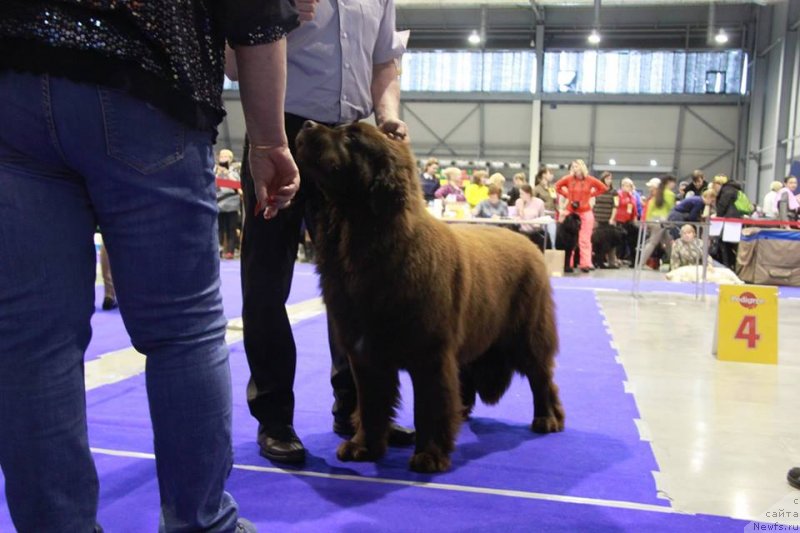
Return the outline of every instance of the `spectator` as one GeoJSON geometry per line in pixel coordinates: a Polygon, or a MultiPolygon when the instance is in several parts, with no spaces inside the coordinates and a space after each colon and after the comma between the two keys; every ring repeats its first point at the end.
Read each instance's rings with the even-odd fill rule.
{"type": "Polygon", "coordinates": [[[635,253],[637,243],[638,231],[636,224],[638,218],[638,214],[634,194],[634,184],[632,180],[626,177],[621,182],[621,188],[618,192],[616,205],[611,223],[613,225],[618,225],[624,229],[626,237],[625,252],[621,258],[631,260],[635,253]]]}
{"type": "Polygon", "coordinates": [[[435,192],[440,187],[438,176],[439,163],[437,159],[433,158],[427,160],[423,172],[420,177],[424,198],[427,202],[433,201],[435,192]]]}
{"type": "Polygon", "coordinates": [[[776,218],[778,214],[777,210],[778,198],[778,193],[783,187],[783,183],[777,181],[773,181],[770,186],[770,191],[764,196],[762,204],[762,213],[765,218],[776,218]]]}
{"type": "MultiPolygon", "coordinates": [[[[690,181],[683,180],[678,185],[678,191],[676,195],[677,200],[683,200],[686,196],[686,189],[690,183],[690,181]]],[[[692,192],[689,192],[689,196],[693,196],[696,195],[692,192]]]]}
{"type": "MultiPolygon", "coordinates": [[[[313,20],[292,32],[287,39],[287,86],[285,124],[293,149],[296,135],[308,119],[328,125],[347,124],[374,114],[377,126],[390,138],[407,140],[407,126],[400,118],[400,88],[397,69],[406,45],[395,30],[395,8],[393,0],[353,3],[342,0],[308,1],[302,3],[317,6],[313,20]]],[[[285,306],[289,294],[297,253],[299,230],[304,219],[312,233],[316,228],[319,192],[313,180],[305,180],[296,201],[275,220],[266,221],[246,216],[242,247],[242,264],[244,343],[252,378],[248,386],[248,407],[259,423],[257,438],[261,455],[272,461],[298,464],[306,459],[306,451],[293,426],[294,406],[293,388],[297,358],[295,342],[285,306]]],[[[357,402],[357,393],[347,357],[330,341],[332,370],[330,379],[334,395],[333,430],[344,437],[354,434],[352,416],[357,402]]],[[[414,433],[393,425],[388,441],[392,444],[413,442],[414,433]]],[[[258,206],[249,186],[249,171],[244,167],[245,211],[250,214],[258,206]]]]}
{"type": "Polygon", "coordinates": [[[520,188],[524,185],[528,184],[526,175],[522,172],[513,175],[513,187],[509,193],[509,197],[508,201],[509,205],[515,205],[520,196],[520,188]]]}
{"type": "Polygon", "coordinates": [[[708,188],[708,184],[705,180],[704,173],[699,169],[693,171],[691,177],[691,183],[687,185],[684,191],[684,196],[690,193],[695,196],[701,196],[704,191],[708,188]]]}
{"type": "Polygon", "coordinates": [[[708,215],[706,212],[708,207],[715,204],[716,198],[716,194],[713,189],[707,189],[703,192],[701,197],[691,196],[677,203],[668,216],[668,220],[673,221],[699,222],[700,220],[708,215]]]}
{"type": "Polygon", "coordinates": [[[599,225],[606,225],[610,224],[614,217],[614,210],[618,202],[618,197],[617,192],[613,187],[613,176],[611,172],[606,171],[601,174],[601,181],[608,189],[603,193],[595,198],[595,204],[593,208],[596,222],[599,225]]]}
{"type": "MultiPolygon", "coordinates": [[[[595,219],[590,203],[591,199],[606,192],[607,188],[602,182],[590,175],[583,160],[575,160],[570,167],[570,174],[560,179],[555,185],[556,192],[567,200],[566,212],[577,214],[581,220],[581,226],[579,234],[579,245],[580,267],[584,273],[594,269],[592,262],[592,251],[591,236],[593,231],[595,219]]],[[[573,264],[571,259],[568,264],[573,264]]]]}
{"type": "Polygon", "coordinates": [[[232,465],[230,369],[220,285],[212,145],[223,114],[222,93],[224,42],[234,43],[242,69],[241,97],[248,130],[259,147],[252,157],[255,183],[268,218],[292,200],[300,182],[282,123],[285,80],[285,35],[298,24],[298,14],[291,1],[220,0],[213,5],[195,0],[132,2],[0,2],[0,95],[0,153],[2,180],[14,201],[4,203],[0,226],[5,248],[17,253],[12,270],[0,263],[0,429],[0,460],[11,518],[18,531],[97,532],[98,480],[88,440],[83,357],[90,339],[95,257],[92,237],[96,222],[101,228],[111,261],[120,310],[134,347],[147,356],[146,381],[161,507],[160,523],[147,529],[165,531],[256,531],[251,523],[238,519],[238,505],[223,489],[232,465]]]}
{"type": "Polygon", "coordinates": [[[500,197],[503,201],[507,203],[509,198],[505,191],[504,186],[505,188],[506,178],[500,173],[498,172],[493,174],[488,178],[487,185],[493,185],[497,186],[500,190],[500,197]]]}
{"type": "MultiPolygon", "coordinates": [[[[234,251],[238,248],[238,234],[239,214],[241,206],[241,187],[235,188],[221,186],[217,183],[216,193],[218,212],[219,241],[223,251],[222,258],[227,259],[234,259],[234,251]]],[[[233,161],[233,151],[224,149],[219,152],[217,165],[215,171],[217,180],[240,182],[240,178],[238,173],[231,168],[233,161]]]]}
{"type": "MultiPolygon", "coordinates": [[[[740,184],[729,180],[728,176],[720,174],[715,176],[713,182],[713,188],[716,193],[716,216],[724,218],[742,218],[742,214],[736,206],[736,202],[742,189],[740,184]]],[[[734,243],[726,242],[720,238],[719,243],[719,261],[725,266],[733,270],[735,266],[738,244],[734,243]]]]}
{"type": "MultiPolygon", "coordinates": [[[[519,191],[520,196],[515,204],[517,217],[522,220],[532,220],[546,216],[544,202],[540,199],[533,196],[533,189],[527,184],[521,184],[519,191]]],[[[521,224],[519,228],[520,232],[526,235],[544,251],[544,241],[540,224],[521,224]]],[[[551,235],[551,243],[554,242],[554,235],[551,235]]],[[[553,223],[553,231],[556,230],[553,223]]]]}
{"type": "Polygon", "coordinates": [[[118,304],[115,291],[108,254],[105,244],[101,244],[99,252],[101,269],[101,273],[103,281],[104,293],[104,298],[101,306],[103,310],[112,310],[118,308],[118,304]]]}
{"type": "Polygon", "coordinates": [[[674,270],[680,267],[702,264],[702,246],[697,238],[694,226],[690,224],[686,224],[680,228],[680,238],[675,241],[672,246],[670,265],[670,270],[674,270]]]}
{"type": "Polygon", "coordinates": [[[641,205],[639,210],[641,214],[641,220],[647,220],[647,208],[649,204],[651,199],[653,199],[661,183],[661,178],[652,178],[646,183],[645,187],[647,188],[648,192],[647,196],[641,201],[641,205]]]}
{"type": "Polygon", "coordinates": [[[556,206],[557,194],[554,187],[551,184],[553,178],[553,174],[548,167],[542,166],[537,173],[534,180],[534,197],[541,199],[544,202],[546,211],[556,211],[556,206]]]}
{"type": "Polygon", "coordinates": [[[500,198],[501,190],[497,185],[491,185],[488,189],[489,194],[488,198],[480,202],[473,211],[473,216],[480,218],[492,218],[494,219],[508,217],[508,204],[500,198]]]}
{"type": "Polygon", "coordinates": [[[439,199],[443,199],[449,202],[464,202],[465,198],[464,193],[461,188],[462,176],[461,170],[456,167],[447,167],[442,172],[446,179],[448,180],[446,184],[437,189],[435,193],[435,198],[439,199]]]}
{"type": "Polygon", "coordinates": [[[464,189],[464,196],[468,204],[473,208],[488,197],[488,186],[484,183],[487,176],[487,172],[483,170],[475,170],[470,181],[464,189]]]}
{"type": "Polygon", "coordinates": [[[797,178],[793,176],[787,176],[784,181],[784,187],[777,192],[777,197],[775,205],[779,220],[797,220],[800,209],[800,202],[797,196],[797,178]]]}
{"type": "MultiPolygon", "coordinates": [[[[674,189],[676,185],[676,177],[669,175],[660,178],[658,187],[652,197],[647,201],[646,222],[658,222],[667,220],[669,215],[676,203],[674,189]]],[[[657,270],[659,263],[657,258],[650,259],[658,246],[668,253],[670,241],[670,233],[660,225],[648,224],[650,236],[645,246],[642,256],[642,261],[647,261],[649,266],[657,270]]]]}

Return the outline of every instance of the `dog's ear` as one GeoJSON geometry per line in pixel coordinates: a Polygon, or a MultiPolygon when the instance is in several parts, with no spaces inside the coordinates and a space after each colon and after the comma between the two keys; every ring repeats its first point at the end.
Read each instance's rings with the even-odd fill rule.
{"type": "Polygon", "coordinates": [[[380,169],[373,179],[369,189],[369,202],[371,211],[376,215],[393,213],[402,207],[404,194],[403,185],[399,176],[397,176],[393,165],[387,160],[386,164],[382,164],[380,169]]]}

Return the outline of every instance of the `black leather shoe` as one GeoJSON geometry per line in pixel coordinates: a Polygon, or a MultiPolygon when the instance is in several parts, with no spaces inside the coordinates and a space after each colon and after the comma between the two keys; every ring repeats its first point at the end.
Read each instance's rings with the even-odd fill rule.
{"type": "Polygon", "coordinates": [[[257,438],[260,449],[260,455],[272,461],[291,464],[301,463],[305,461],[306,453],[306,449],[295,432],[292,426],[286,426],[267,431],[262,428],[257,438]]]}
{"type": "Polygon", "coordinates": [[[800,467],[794,467],[788,472],[787,476],[787,480],[795,489],[800,489],[800,467]]]}
{"type": "MultiPolygon", "coordinates": [[[[390,426],[388,445],[392,447],[404,447],[414,445],[416,434],[414,429],[404,427],[392,422],[390,426]]],[[[352,424],[348,421],[334,420],[333,431],[341,437],[351,437],[355,434],[355,430],[352,424]]]]}

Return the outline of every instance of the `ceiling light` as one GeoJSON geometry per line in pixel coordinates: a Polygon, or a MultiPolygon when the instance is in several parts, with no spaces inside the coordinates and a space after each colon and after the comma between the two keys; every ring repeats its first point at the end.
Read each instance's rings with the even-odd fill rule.
{"type": "Polygon", "coordinates": [[[657,161],[653,159],[651,159],[650,162],[650,166],[652,166],[654,167],[658,165],[657,161]]]}
{"type": "Polygon", "coordinates": [[[617,163],[615,159],[609,159],[608,164],[612,166],[615,166],[617,163]]]}
{"type": "Polygon", "coordinates": [[[729,38],[728,34],[723,30],[725,29],[720,28],[716,35],[714,39],[717,44],[724,44],[728,42],[729,38]]]}
{"type": "Polygon", "coordinates": [[[592,31],[587,38],[588,42],[591,44],[596,45],[600,43],[601,41],[601,36],[597,29],[593,29],[592,31]]]}
{"type": "Polygon", "coordinates": [[[468,42],[473,45],[475,45],[480,44],[481,40],[480,36],[476,30],[473,30],[471,34],[470,34],[468,38],[468,42]]]}

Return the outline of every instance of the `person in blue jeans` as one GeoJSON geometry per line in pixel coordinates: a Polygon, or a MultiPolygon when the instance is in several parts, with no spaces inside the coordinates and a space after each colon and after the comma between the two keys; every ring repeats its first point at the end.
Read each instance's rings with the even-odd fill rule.
{"type": "Polygon", "coordinates": [[[88,444],[83,359],[91,334],[95,276],[94,230],[102,226],[121,313],[135,348],[147,356],[146,380],[161,501],[160,531],[255,531],[251,523],[239,518],[236,502],[223,488],[232,465],[230,372],[220,289],[212,144],[223,112],[221,98],[225,41],[236,49],[245,117],[253,146],[250,155],[255,191],[267,219],[289,204],[300,184],[297,169],[290,154],[283,125],[285,78],[285,35],[300,23],[291,1],[219,0],[211,11],[203,0],[96,3],[87,6],[71,1],[8,0],[0,4],[0,310],[0,458],[9,510],[16,529],[25,532],[88,532],[97,530],[98,478],[88,444]]]}

